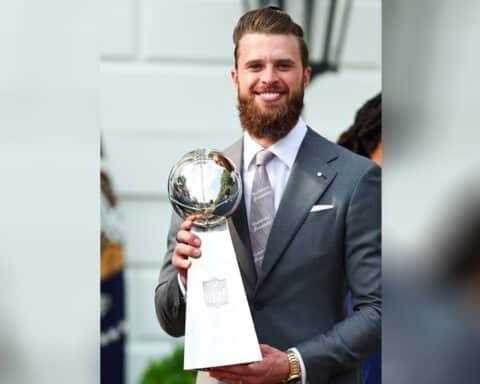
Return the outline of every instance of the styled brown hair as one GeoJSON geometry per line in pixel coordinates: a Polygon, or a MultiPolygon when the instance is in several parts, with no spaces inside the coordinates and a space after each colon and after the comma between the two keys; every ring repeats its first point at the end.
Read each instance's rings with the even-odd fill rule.
{"type": "Polygon", "coordinates": [[[233,33],[235,65],[237,67],[238,52],[239,42],[244,35],[248,33],[279,34],[292,35],[296,36],[299,44],[303,68],[308,67],[308,48],[303,38],[303,30],[300,25],[294,22],[286,12],[277,7],[269,6],[269,7],[253,10],[246,13],[239,19],[233,33]]]}

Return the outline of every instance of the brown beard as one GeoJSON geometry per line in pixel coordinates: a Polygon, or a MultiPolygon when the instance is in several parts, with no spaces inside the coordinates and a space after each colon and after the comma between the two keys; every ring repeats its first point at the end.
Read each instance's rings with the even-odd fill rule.
{"type": "MultiPolygon", "coordinates": [[[[286,136],[297,123],[303,108],[303,102],[304,92],[302,88],[299,91],[294,93],[287,99],[286,103],[276,106],[274,106],[267,111],[263,111],[255,105],[253,97],[238,95],[238,104],[239,116],[243,129],[247,131],[251,136],[258,138],[267,138],[275,142],[286,136]]],[[[268,91],[276,91],[274,88],[268,91]]]]}

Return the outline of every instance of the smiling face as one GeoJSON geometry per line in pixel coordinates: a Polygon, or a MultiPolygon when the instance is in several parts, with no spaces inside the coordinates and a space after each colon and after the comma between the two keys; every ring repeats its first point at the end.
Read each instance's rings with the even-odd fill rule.
{"type": "Polygon", "coordinates": [[[303,68],[299,43],[296,36],[289,34],[277,34],[247,33],[241,38],[238,49],[237,66],[231,72],[233,81],[237,89],[239,114],[243,128],[249,132],[254,138],[265,139],[272,143],[283,137],[291,130],[298,120],[303,106],[303,98],[304,90],[309,82],[311,71],[310,67],[303,68]]]}

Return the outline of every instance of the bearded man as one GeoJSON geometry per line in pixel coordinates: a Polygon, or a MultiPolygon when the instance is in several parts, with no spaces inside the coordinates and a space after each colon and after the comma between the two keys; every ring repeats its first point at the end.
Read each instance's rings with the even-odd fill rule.
{"type": "MultiPolygon", "coordinates": [[[[224,152],[241,170],[244,187],[243,201],[228,222],[233,244],[263,357],[261,362],[209,369],[208,374],[215,379],[230,383],[277,383],[291,381],[315,384],[330,383],[341,384],[360,383],[360,360],[379,349],[381,328],[380,264],[380,169],[372,162],[328,141],[309,128],[301,118],[304,90],[310,79],[311,69],[308,65],[308,50],[303,38],[303,30],[283,11],[273,6],[248,12],[240,18],[234,30],[235,66],[230,73],[237,91],[239,115],[244,132],[243,137],[224,152]],[[348,316],[345,301],[349,289],[351,293],[354,311],[348,316]]],[[[183,221],[173,212],[166,253],[155,295],[156,312],[161,325],[169,335],[182,336],[185,330],[185,291],[188,287],[187,272],[193,258],[201,257],[201,242],[190,230],[193,223],[189,220],[183,221]]]]}

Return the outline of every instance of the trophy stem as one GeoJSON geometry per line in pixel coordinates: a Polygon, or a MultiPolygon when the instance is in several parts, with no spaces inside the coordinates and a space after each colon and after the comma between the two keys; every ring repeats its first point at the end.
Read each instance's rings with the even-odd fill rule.
{"type": "Polygon", "coordinates": [[[224,223],[216,227],[207,229],[194,227],[192,231],[201,239],[202,256],[198,259],[192,259],[192,264],[188,272],[188,281],[186,318],[185,341],[184,369],[197,369],[258,361],[262,359],[258,341],[255,331],[230,235],[227,225],[224,223]]]}

